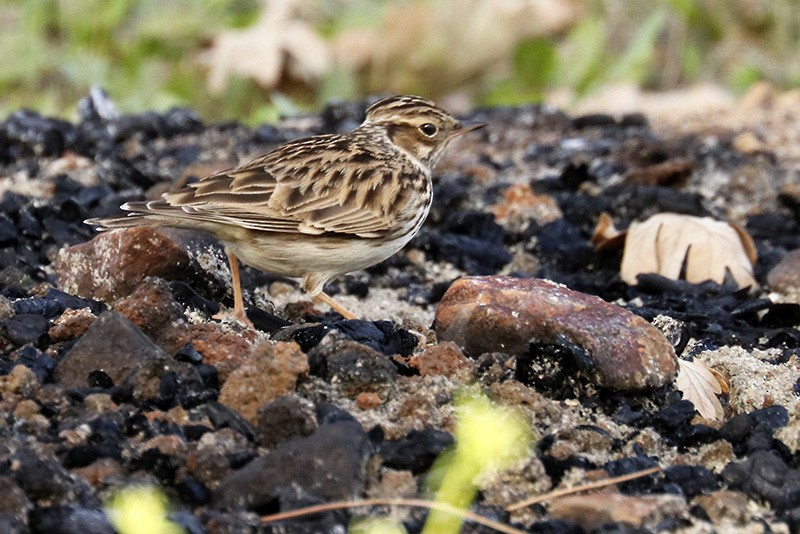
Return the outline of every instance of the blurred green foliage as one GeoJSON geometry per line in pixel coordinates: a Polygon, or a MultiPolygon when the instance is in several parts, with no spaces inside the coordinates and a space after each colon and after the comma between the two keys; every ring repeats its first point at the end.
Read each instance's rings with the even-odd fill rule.
{"type": "MultiPolygon", "coordinates": [[[[296,105],[312,106],[333,97],[360,97],[366,90],[359,73],[337,64],[316,84],[269,90],[248,79],[234,78],[220,95],[209,91],[202,55],[217,34],[235,28],[244,28],[256,21],[263,6],[262,0],[0,0],[0,117],[24,106],[49,114],[71,116],[77,102],[94,84],[104,87],[123,111],[161,109],[174,105],[190,105],[208,120],[238,119],[253,123],[277,119],[278,113],[296,105]]],[[[665,89],[702,81],[717,82],[740,94],[756,81],[766,80],[783,89],[800,85],[800,55],[796,52],[800,31],[800,0],[654,0],[643,2],[620,0],[576,0],[583,14],[561,35],[525,37],[510,51],[504,68],[488,71],[464,86],[449,89],[467,93],[480,104],[509,104],[542,100],[552,88],[567,88],[579,97],[611,82],[630,81],[650,90],[665,89]]],[[[307,0],[315,9],[312,21],[320,35],[331,41],[346,28],[378,28],[390,2],[378,0],[307,0]]],[[[421,56],[437,65],[447,65],[446,58],[421,56]]],[[[426,90],[425,79],[411,85],[426,90]]],[[[434,4],[444,0],[415,0],[434,4]]]]}

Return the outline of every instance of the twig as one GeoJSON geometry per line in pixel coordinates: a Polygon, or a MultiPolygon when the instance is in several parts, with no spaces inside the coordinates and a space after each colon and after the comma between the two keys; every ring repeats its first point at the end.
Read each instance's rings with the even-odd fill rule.
{"type": "Polygon", "coordinates": [[[620,476],[588,483],[575,487],[556,490],[522,501],[506,507],[506,511],[511,512],[541,502],[580,492],[597,489],[624,482],[656,473],[662,470],[659,466],[620,476]]]}
{"type": "Polygon", "coordinates": [[[448,504],[419,499],[409,499],[405,498],[385,499],[376,498],[356,501],[338,501],[282,512],[261,517],[261,523],[265,524],[334,510],[378,506],[403,506],[433,509],[454,515],[506,534],[525,534],[523,530],[516,529],[499,522],[486,518],[468,510],[462,509],[448,504]]]}
{"type": "MultiPolygon", "coordinates": [[[[485,526],[505,534],[525,534],[522,531],[482,516],[468,510],[463,509],[444,503],[420,499],[406,498],[384,499],[376,498],[353,501],[338,501],[282,512],[261,517],[261,523],[266,524],[335,510],[379,506],[405,506],[439,510],[485,526]]],[[[511,512],[541,502],[576,493],[605,487],[653,474],[660,471],[661,467],[653,467],[648,469],[616,477],[589,483],[574,487],[557,490],[522,501],[507,507],[506,511],[511,512]]]]}

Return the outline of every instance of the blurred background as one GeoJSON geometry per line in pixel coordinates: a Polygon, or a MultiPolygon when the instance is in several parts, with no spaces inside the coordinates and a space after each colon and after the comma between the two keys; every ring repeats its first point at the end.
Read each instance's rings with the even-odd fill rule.
{"type": "Polygon", "coordinates": [[[46,114],[74,118],[77,102],[95,85],[103,87],[122,110],[131,112],[189,105],[207,121],[238,120],[251,124],[276,120],[281,114],[314,110],[333,97],[349,99],[382,93],[415,93],[459,106],[550,102],[568,108],[601,93],[623,100],[644,92],[704,87],[731,98],[744,94],[755,82],[766,82],[783,91],[800,84],[800,0],[781,0],[273,0],[0,0],[0,118],[25,106],[46,114]]]}

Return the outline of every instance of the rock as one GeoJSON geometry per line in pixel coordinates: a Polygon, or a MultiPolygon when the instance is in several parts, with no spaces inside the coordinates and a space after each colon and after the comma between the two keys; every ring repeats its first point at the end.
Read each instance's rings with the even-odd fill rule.
{"type": "Polygon", "coordinates": [[[183,309],[173,297],[166,283],[162,280],[150,277],[146,279],[129,295],[115,304],[115,310],[129,319],[168,354],[174,354],[181,346],[185,345],[188,334],[188,328],[183,319],[183,309]]]}
{"type": "MultiPolygon", "coordinates": [[[[127,375],[123,383],[131,388],[133,398],[140,402],[145,401],[155,402],[161,409],[168,409],[179,403],[183,405],[185,400],[195,394],[201,394],[205,388],[202,380],[195,367],[190,364],[163,356],[144,358],[135,365],[127,375]]],[[[210,396],[207,400],[211,400],[210,396]]]]}
{"type": "Polygon", "coordinates": [[[48,332],[51,341],[57,342],[69,340],[83,335],[88,329],[97,317],[87,308],[82,308],[77,310],[69,309],[65,311],[61,316],[54,320],[53,325],[48,332]]]}
{"type": "Polygon", "coordinates": [[[791,291],[795,292],[800,291],[800,248],[790,252],[779,262],[771,269],[767,275],[767,283],[772,290],[782,293],[786,293],[791,291]]]}
{"type": "Polygon", "coordinates": [[[553,501],[550,507],[549,516],[553,518],[570,520],[579,524],[587,531],[592,531],[599,525],[607,523],[621,523],[634,528],[645,528],[654,526],[665,517],[683,515],[686,511],[686,502],[679,496],[665,494],[659,495],[647,495],[631,496],[613,493],[595,493],[597,494],[567,496],[553,501]]]}
{"type": "Polygon", "coordinates": [[[2,320],[2,326],[3,336],[14,345],[21,346],[30,343],[36,343],[47,333],[49,326],[49,322],[47,318],[43,316],[35,314],[18,314],[9,318],[2,320]]]}
{"type": "Polygon", "coordinates": [[[230,428],[225,428],[218,431],[205,433],[199,440],[195,449],[189,453],[187,460],[189,472],[200,481],[209,486],[214,486],[232,471],[231,459],[237,456],[252,454],[251,445],[246,437],[230,428]]]}
{"type": "MultiPolygon", "coordinates": [[[[19,485],[11,478],[7,476],[0,476],[0,494],[4,496],[0,501],[0,518],[13,518],[16,522],[23,523],[27,522],[27,518],[29,511],[33,508],[33,504],[19,485]]],[[[19,532],[24,532],[24,530],[19,530],[19,532]]]]}
{"type": "Polygon", "coordinates": [[[33,371],[24,365],[18,365],[14,366],[10,373],[4,377],[0,377],[0,392],[5,393],[12,393],[17,394],[25,398],[31,398],[39,389],[39,383],[37,377],[33,371]]]}
{"type": "Polygon", "coordinates": [[[145,360],[152,358],[164,358],[163,352],[129,320],[117,312],[110,311],[101,314],[72,348],[64,354],[58,362],[54,372],[56,382],[65,387],[82,387],[87,385],[89,373],[99,370],[105,372],[116,385],[120,385],[132,369],[145,360]]]}
{"type": "Polygon", "coordinates": [[[356,395],[355,399],[357,407],[362,410],[369,410],[377,408],[382,405],[382,400],[380,396],[376,393],[372,392],[362,392],[356,395]]]}
{"type": "Polygon", "coordinates": [[[358,423],[338,422],[322,426],[313,434],[307,437],[294,439],[277,447],[274,451],[247,464],[244,468],[227,476],[215,491],[213,501],[214,506],[225,508],[244,508],[254,510],[262,509],[266,506],[273,506],[283,493],[292,487],[325,500],[344,500],[358,498],[364,487],[365,465],[370,449],[366,434],[358,423]]]}
{"type": "Polygon", "coordinates": [[[699,496],[693,501],[703,509],[710,520],[716,525],[727,522],[739,525],[744,525],[749,517],[748,508],[748,501],[746,496],[740,492],[728,490],[719,490],[706,495],[699,496]]]}
{"type": "Polygon", "coordinates": [[[530,343],[559,343],[577,347],[586,355],[575,363],[600,386],[622,391],[632,391],[661,386],[672,381],[677,371],[677,360],[673,348],[661,332],[642,318],[597,297],[573,291],[563,286],[546,280],[503,277],[466,277],[454,282],[437,307],[434,327],[440,341],[453,341],[469,355],[476,356],[486,352],[498,351],[518,355],[526,354],[530,343]]]}
{"type": "Polygon", "coordinates": [[[741,490],[753,497],[768,501],[773,508],[783,508],[790,504],[794,496],[800,494],[800,469],[790,468],[775,452],[766,450],[759,450],[754,452],[743,461],[739,463],[731,463],[723,469],[722,476],[729,484],[731,488],[741,490]]]}
{"type": "Polygon", "coordinates": [[[240,367],[248,360],[248,355],[254,350],[251,346],[249,332],[238,333],[227,330],[221,325],[217,323],[202,323],[189,326],[189,337],[195,350],[201,354],[204,363],[213,366],[217,369],[220,381],[224,382],[232,371],[240,367]]]}
{"type": "Polygon", "coordinates": [[[32,529],[37,532],[46,532],[54,534],[72,534],[78,532],[90,532],[94,534],[113,534],[117,532],[112,526],[106,513],[101,509],[92,509],[69,505],[53,506],[40,508],[33,512],[30,519],[32,529]]]}
{"type": "Polygon", "coordinates": [[[388,357],[366,346],[356,342],[336,338],[331,335],[309,352],[309,361],[313,374],[321,376],[341,390],[344,395],[353,397],[363,392],[379,393],[385,390],[394,379],[397,374],[396,368],[388,357]]]}
{"type": "Polygon", "coordinates": [[[54,264],[60,286],[69,293],[108,302],[112,302],[131,293],[148,275],[170,279],[189,279],[193,278],[208,279],[206,275],[186,248],[199,240],[197,234],[186,230],[163,228],[136,227],[127,229],[100,233],[93,240],[60,250],[54,264]]]}
{"type": "Polygon", "coordinates": [[[438,344],[426,347],[424,351],[413,357],[410,362],[411,366],[417,368],[421,376],[444,376],[466,382],[473,376],[473,362],[466,358],[460,348],[454,342],[443,342],[438,344]]]}
{"type": "Polygon", "coordinates": [[[428,470],[439,455],[448,448],[454,445],[455,441],[451,434],[434,429],[427,429],[422,431],[412,430],[402,439],[384,442],[379,447],[379,453],[383,460],[383,465],[390,468],[409,471],[418,474],[428,470]]]}
{"type": "Polygon", "coordinates": [[[257,411],[262,405],[271,400],[294,391],[298,379],[308,374],[309,368],[308,359],[296,343],[278,342],[264,342],[251,350],[249,360],[230,373],[220,392],[219,402],[228,406],[240,414],[250,423],[255,424],[257,420],[257,411]]]}
{"type": "Polygon", "coordinates": [[[256,427],[256,440],[260,446],[273,447],[295,437],[302,437],[312,434],[317,428],[316,411],[314,405],[308,400],[292,395],[278,397],[261,407],[258,411],[256,427]]]}
{"type": "Polygon", "coordinates": [[[13,476],[25,492],[28,498],[35,502],[53,504],[80,501],[88,492],[88,486],[83,481],[70,475],[58,461],[52,458],[44,458],[37,456],[32,450],[22,450],[13,459],[14,463],[13,476]]]}
{"type": "Polygon", "coordinates": [[[275,339],[296,341],[304,352],[308,352],[319,344],[329,333],[334,332],[340,337],[355,341],[387,355],[399,354],[406,357],[411,354],[418,344],[418,338],[406,330],[398,327],[388,321],[343,320],[332,323],[328,322],[288,329],[272,337],[275,339]]]}

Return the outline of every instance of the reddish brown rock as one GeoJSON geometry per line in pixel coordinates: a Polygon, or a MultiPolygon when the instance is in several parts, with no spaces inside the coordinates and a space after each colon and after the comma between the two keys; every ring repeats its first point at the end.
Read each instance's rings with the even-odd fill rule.
{"type": "Polygon", "coordinates": [[[369,410],[377,408],[381,405],[382,401],[380,397],[377,393],[371,392],[362,392],[357,395],[355,399],[357,405],[359,409],[364,410],[369,410]]]}
{"type": "Polygon", "coordinates": [[[685,513],[687,506],[685,501],[679,496],[670,494],[629,496],[616,493],[596,493],[597,494],[567,496],[553,501],[550,508],[549,516],[553,518],[566,519],[576,522],[587,531],[591,531],[599,525],[607,523],[618,522],[633,527],[649,527],[653,526],[666,517],[679,516],[685,513]]]}
{"type": "Polygon", "coordinates": [[[800,290],[800,248],[789,253],[777,264],[770,270],[767,276],[767,282],[771,289],[779,292],[796,291],[800,290]]]}
{"type": "Polygon", "coordinates": [[[257,424],[258,409],[267,402],[280,396],[288,394],[294,391],[298,379],[307,375],[309,371],[308,359],[295,342],[264,342],[253,349],[247,362],[230,373],[220,392],[219,401],[237,412],[252,424],[257,424]]]}
{"type": "Polygon", "coordinates": [[[172,279],[182,279],[196,276],[201,270],[187,251],[187,246],[196,238],[196,234],[185,230],[137,227],[128,229],[100,233],[91,241],[62,249],[53,263],[61,288],[68,293],[108,302],[112,302],[131,293],[148,275],[172,279]]]}
{"type": "Polygon", "coordinates": [[[183,318],[183,309],[175,300],[164,281],[157,278],[151,278],[145,280],[129,295],[118,302],[115,306],[115,310],[125,316],[138,327],[152,340],[169,354],[173,354],[188,342],[188,327],[183,318]]]}
{"type": "Polygon", "coordinates": [[[251,349],[251,343],[255,336],[255,332],[249,329],[241,332],[231,332],[218,323],[204,323],[189,326],[189,335],[185,342],[191,341],[194,347],[203,357],[203,362],[216,367],[220,381],[224,382],[230,373],[248,360],[251,349]]]}
{"type": "Polygon", "coordinates": [[[525,354],[530,342],[553,343],[560,339],[580,347],[592,362],[587,371],[597,385],[623,391],[637,390],[663,385],[673,380],[677,370],[677,360],[672,346],[660,331],[641,318],[616,305],[610,304],[597,297],[570,290],[564,286],[546,280],[494,277],[467,277],[454,282],[437,306],[435,327],[439,341],[453,341],[469,355],[476,356],[486,352],[503,352],[516,355],[525,354]]]}
{"type": "Polygon", "coordinates": [[[85,479],[90,484],[99,489],[104,488],[107,480],[116,477],[122,476],[124,471],[119,462],[111,458],[102,458],[87,466],[73,469],[72,473],[85,479]]]}
{"type": "Polygon", "coordinates": [[[439,344],[427,347],[423,352],[413,357],[410,362],[410,365],[417,368],[421,376],[445,376],[459,378],[467,381],[472,376],[473,366],[470,360],[465,357],[461,349],[454,342],[444,342],[439,344]]]}
{"type": "Polygon", "coordinates": [[[48,334],[51,340],[55,342],[70,340],[80,336],[84,334],[97,317],[87,308],[82,308],[77,310],[69,309],[65,310],[63,314],[53,321],[53,326],[49,329],[48,334]]]}

